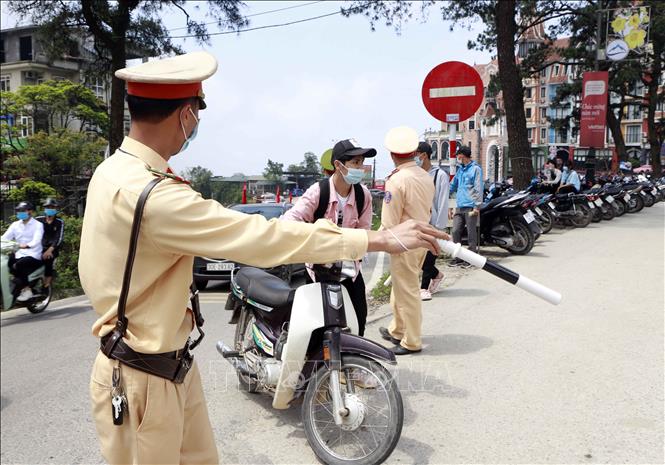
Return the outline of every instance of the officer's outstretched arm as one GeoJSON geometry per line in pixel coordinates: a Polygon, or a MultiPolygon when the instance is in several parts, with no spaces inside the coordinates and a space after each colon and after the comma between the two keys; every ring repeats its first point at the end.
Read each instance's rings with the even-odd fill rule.
{"type": "Polygon", "coordinates": [[[421,248],[425,248],[438,256],[440,249],[437,239],[451,240],[450,236],[444,232],[437,229],[425,222],[413,220],[406,221],[391,228],[387,228],[379,231],[368,231],[368,251],[384,251],[393,254],[398,254],[410,250],[421,248]]]}

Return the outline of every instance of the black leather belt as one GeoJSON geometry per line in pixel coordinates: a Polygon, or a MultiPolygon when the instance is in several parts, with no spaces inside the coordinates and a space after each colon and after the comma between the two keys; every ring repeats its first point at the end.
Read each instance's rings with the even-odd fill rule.
{"type": "Polygon", "coordinates": [[[182,383],[193,362],[193,356],[189,350],[189,340],[184,348],[180,350],[157,354],[150,354],[138,353],[128,346],[122,338],[116,339],[119,333],[115,331],[101,338],[101,349],[104,354],[111,359],[117,360],[126,365],[141,371],[170,380],[175,383],[182,383]]]}

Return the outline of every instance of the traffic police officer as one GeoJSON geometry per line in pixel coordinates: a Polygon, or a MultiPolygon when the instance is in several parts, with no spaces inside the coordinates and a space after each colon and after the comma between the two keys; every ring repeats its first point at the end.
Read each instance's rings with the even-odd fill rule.
{"type": "MultiPolygon", "coordinates": [[[[390,130],[386,135],[384,145],[390,152],[396,168],[387,179],[381,219],[382,228],[388,230],[406,220],[412,219],[429,222],[434,195],[434,186],[427,172],[418,167],[414,159],[419,141],[416,131],[407,127],[398,127],[390,130]]],[[[397,344],[392,350],[398,356],[422,351],[421,334],[422,314],[420,292],[419,273],[427,251],[422,248],[414,249],[404,244],[402,254],[391,254],[390,270],[392,281],[391,297],[390,301],[393,313],[393,319],[388,328],[379,328],[383,338],[397,344]]]]}
{"type": "Polygon", "coordinates": [[[436,239],[445,237],[424,222],[411,221],[380,232],[340,228],[325,219],[312,224],[266,220],[262,215],[247,215],[227,209],[214,200],[204,199],[173,173],[168,166],[169,158],[185,150],[198,131],[199,111],[206,107],[201,83],[218,69],[215,57],[205,52],[197,52],[117,70],[116,77],[127,81],[127,101],[132,121],[130,131],[119,149],[96,169],[89,186],[80,247],[79,268],[81,283],[98,317],[91,330],[104,344],[95,361],[90,384],[93,414],[104,458],[109,463],[158,463],[217,464],[218,456],[197,367],[188,352],[188,337],[194,326],[197,306],[187,309],[194,256],[223,257],[238,262],[261,267],[303,262],[324,263],[362,258],[367,251],[399,252],[403,247],[439,250],[436,239]],[[117,325],[119,301],[135,209],[140,195],[155,178],[160,179],[145,203],[124,317],[117,325]],[[153,374],[176,360],[187,375],[170,379],[153,374]],[[108,348],[110,340],[123,349],[119,354],[108,348]],[[148,359],[163,362],[144,367],[140,364],[148,359]],[[190,363],[182,366],[183,352],[190,363]],[[127,353],[134,354],[134,358],[125,362],[127,353]],[[122,338],[114,337],[121,327],[122,338]]]}

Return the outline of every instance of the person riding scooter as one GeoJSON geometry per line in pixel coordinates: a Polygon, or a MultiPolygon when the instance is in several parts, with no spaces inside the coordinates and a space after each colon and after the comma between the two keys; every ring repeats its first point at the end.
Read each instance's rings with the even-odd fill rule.
{"type": "Polygon", "coordinates": [[[64,221],[56,216],[58,212],[58,204],[56,200],[52,198],[47,198],[43,205],[45,216],[40,216],[36,218],[43,225],[44,231],[42,242],[43,251],[42,258],[45,266],[44,279],[44,287],[49,287],[53,278],[53,267],[55,258],[57,258],[64,239],[64,221]]]}
{"type": "Polygon", "coordinates": [[[14,277],[14,295],[19,294],[16,300],[20,302],[24,302],[32,298],[33,294],[28,284],[28,276],[42,265],[42,239],[44,231],[43,225],[31,216],[35,208],[30,202],[22,201],[17,205],[15,209],[18,220],[12,223],[8,229],[2,236],[2,240],[9,241],[14,241],[19,244],[19,248],[9,259],[9,268],[14,277]]]}

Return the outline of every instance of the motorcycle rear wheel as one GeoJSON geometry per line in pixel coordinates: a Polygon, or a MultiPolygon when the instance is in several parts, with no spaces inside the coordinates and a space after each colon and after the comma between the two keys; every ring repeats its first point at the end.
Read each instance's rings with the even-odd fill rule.
{"type": "Polygon", "coordinates": [[[655,203],[656,201],[654,195],[649,192],[647,192],[643,199],[645,207],[652,207],[655,203]]]}
{"type": "Polygon", "coordinates": [[[592,209],[592,222],[596,223],[600,222],[603,218],[602,212],[600,208],[596,207],[592,209]]]}
{"type": "Polygon", "coordinates": [[[330,371],[327,366],[321,366],[312,377],[307,387],[302,407],[302,417],[306,436],[312,450],[322,462],[331,465],[369,465],[383,463],[391,454],[398,442],[401,435],[404,414],[401,394],[391,374],[379,363],[367,358],[355,355],[344,355],[342,359],[342,368],[340,372],[340,388],[349,412],[344,425],[337,426],[332,415],[332,401],[329,389],[330,371]],[[375,385],[367,389],[364,384],[357,385],[361,380],[375,385]]]}
{"type": "Polygon", "coordinates": [[[43,293],[44,297],[41,299],[36,301],[32,301],[27,305],[27,309],[34,314],[38,314],[42,312],[46,309],[50,302],[52,297],[52,289],[53,283],[49,286],[47,288],[43,288],[43,281],[41,284],[42,288],[41,292],[43,293]]]}
{"type": "Polygon", "coordinates": [[[608,205],[603,205],[604,209],[605,210],[601,209],[602,213],[602,219],[606,221],[609,221],[613,219],[616,215],[614,207],[610,204],[608,205]]]}
{"type": "Polygon", "coordinates": [[[587,227],[592,221],[592,213],[590,208],[585,204],[577,204],[576,209],[582,211],[582,216],[575,216],[570,219],[571,222],[574,227],[581,228],[587,227]]]}
{"type": "Polygon", "coordinates": [[[642,198],[641,194],[632,194],[630,200],[629,199],[628,204],[627,213],[636,213],[640,211],[644,208],[644,201],[642,198]]]}
{"type": "Polygon", "coordinates": [[[623,216],[626,212],[627,210],[627,206],[625,202],[623,200],[615,199],[615,200],[612,204],[615,210],[616,216],[617,217],[623,216]]]}
{"type": "Polygon", "coordinates": [[[537,217],[539,224],[542,229],[542,234],[546,234],[550,232],[553,226],[554,220],[553,216],[552,216],[551,212],[544,208],[540,210],[542,210],[542,214],[537,217]]]}
{"type": "Polygon", "coordinates": [[[524,255],[530,252],[535,242],[535,238],[529,227],[529,226],[517,221],[511,221],[511,226],[514,231],[514,239],[518,239],[518,241],[514,241],[512,246],[505,247],[508,251],[515,255],[524,255]]]}
{"type": "MultiPolygon", "coordinates": [[[[252,325],[255,319],[251,311],[243,310],[236,326],[234,338],[234,350],[238,351],[242,351],[254,344],[252,330],[252,325]]],[[[256,393],[259,389],[259,383],[253,378],[238,372],[237,373],[239,386],[244,390],[250,393],[256,393]]]]}

